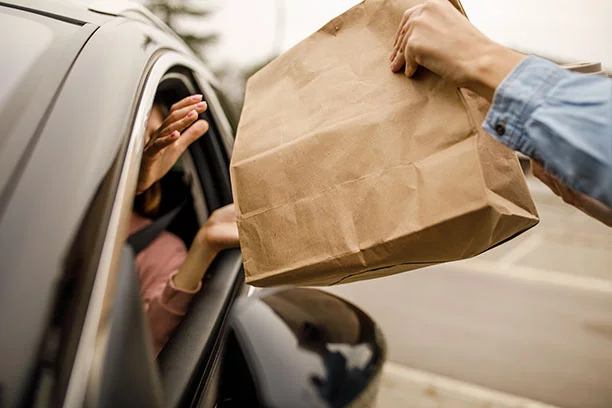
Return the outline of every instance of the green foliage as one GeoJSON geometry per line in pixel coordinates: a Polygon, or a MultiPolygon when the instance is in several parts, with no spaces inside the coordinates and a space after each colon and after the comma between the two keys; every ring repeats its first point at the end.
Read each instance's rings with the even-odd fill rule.
{"type": "MultiPolygon", "coordinates": [[[[218,34],[203,34],[181,31],[179,20],[187,18],[199,18],[204,19],[214,12],[205,6],[196,6],[192,3],[184,0],[148,0],[145,5],[180,36],[196,53],[201,54],[203,48],[217,41],[218,34]]],[[[206,3],[202,1],[198,3],[206,3]]]]}

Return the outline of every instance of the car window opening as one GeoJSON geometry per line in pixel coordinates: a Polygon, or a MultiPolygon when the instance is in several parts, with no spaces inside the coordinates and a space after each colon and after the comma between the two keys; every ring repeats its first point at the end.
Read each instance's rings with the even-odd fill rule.
{"type": "MultiPolygon", "coordinates": [[[[206,154],[201,154],[211,143],[207,138],[215,137],[214,122],[210,114],[201,112],[198,121],[205,120],[210,127],[209,134],[204,134],[183,153],[164,176],[135,197],[128,241],[136,253],[136,265],[141,285],[141,292],[153,338],[155,356],[159,353],[187,312],[191,300],[211,276],[206,270],[220,249],[214,249],[210,241],[203,242],[201,229],[209,215],[209,208],[214,209],[222,206],[227,193],[221,195],[214,175],[227,171],[226,159],[214,164],[206,159],[206,154]],[[199,269],[199,274],[184,271],[194,267],[199,269]],[[192,260],[198,256],[203,259],[199,262],[192,260]]],[[[189,107],[191,96],[197,93],[192,81],[184,74],[174,72],[166,75],[159,86],[147,125],[149,133],[154,129],[171,128],[167,121],[173,119],[177,112],[176,104],[180,105],[186,100],[189,107]]],[[[226,217],[222,222],[235,225],[232,208],[225,207],[219,210],[217,217],[226,217]]],[[[197,121],[181,131],[180,137],[189,137],[189,132],[200,126],[197,121]]],[[[145,153],[147,148],[147,139],[159,140],[165,133],[148,134],[145,141],[145,153]]],[[[237,246],[237,230],[234,239],[227,247],[237,246]]]]}

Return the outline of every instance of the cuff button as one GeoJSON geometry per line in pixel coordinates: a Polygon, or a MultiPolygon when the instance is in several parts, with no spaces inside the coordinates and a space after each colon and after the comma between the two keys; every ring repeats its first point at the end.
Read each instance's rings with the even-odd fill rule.
{"type": "Polygon", "coordinates": [[[506,132],[505,123],[501,122],[500,122],[496,124],[495,130],[498,136],[503,136],[505,133],[506,132]]]}

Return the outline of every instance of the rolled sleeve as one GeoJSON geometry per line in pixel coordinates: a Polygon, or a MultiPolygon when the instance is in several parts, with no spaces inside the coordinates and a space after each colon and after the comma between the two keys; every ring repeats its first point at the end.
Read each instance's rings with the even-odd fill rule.
{"type": "Polygon", "coordinates": [[[174,285],[173,278],[176,273],[175,271],[168,280],[165,286],[158,297],[154,298],[150,303],[148,313],[148,317],[153,339],[155,357],[157,356],[168,340],[184,316],[187,312],[190,302],[196,293],[200,291],[202,284],[200,281],[198,287],[193,291],[179,289],[174,285]]]}
{"type": "Polygon", "coordinates": [[[544,168],[561,182],[572,189],[596,199],[612,208],[612,80],[603,76],[580,74],[568,71],[551,62],[541,58],[530,56],[523,60],[498,87],[492,105],[483,125],[484,129],[500,142],[510,147],[542,162],[544,168]]]}
{"type": "Polygon", "coordinates": [[[550,62],[534,56],[529,56],[520,63],[502,83],[496,91],[492,106],[483,125],[484,129],[502,143],[513,149],[521,152],[529,156],[533,156],[535,150],[532,142],[525,132],[525,125],[539,105],[541,105],[546,96],[563,77],[566,72],[561,68],[550,62]]]}
{"type": "Polygon", "coordinates": [[[174,272],[170,277],[168,282],[161,294],[160,299],[160,303],[167,309],[178,315],[185,315],[188,309],[190,301],[191,301],[195,294],[199,292],[202,286],[202,282],[200,281],[196,289],[192,290],[179,289],[175,285],[173,279],[177,272],[174,272]]]}

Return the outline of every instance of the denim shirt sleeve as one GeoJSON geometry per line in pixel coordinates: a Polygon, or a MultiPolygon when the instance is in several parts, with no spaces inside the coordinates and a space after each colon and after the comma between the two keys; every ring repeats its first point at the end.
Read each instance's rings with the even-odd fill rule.
{"type": "Polygon", "coordinates": [[[545,169],[570,188],[594,198],[612,208],[612,79],[601,76],[580,74],[567,71],[551,62],[531,55],[521,62],[497,89],[492,106],[483,125],[487,132],[504,144],[542,162],[545,169]]]}

